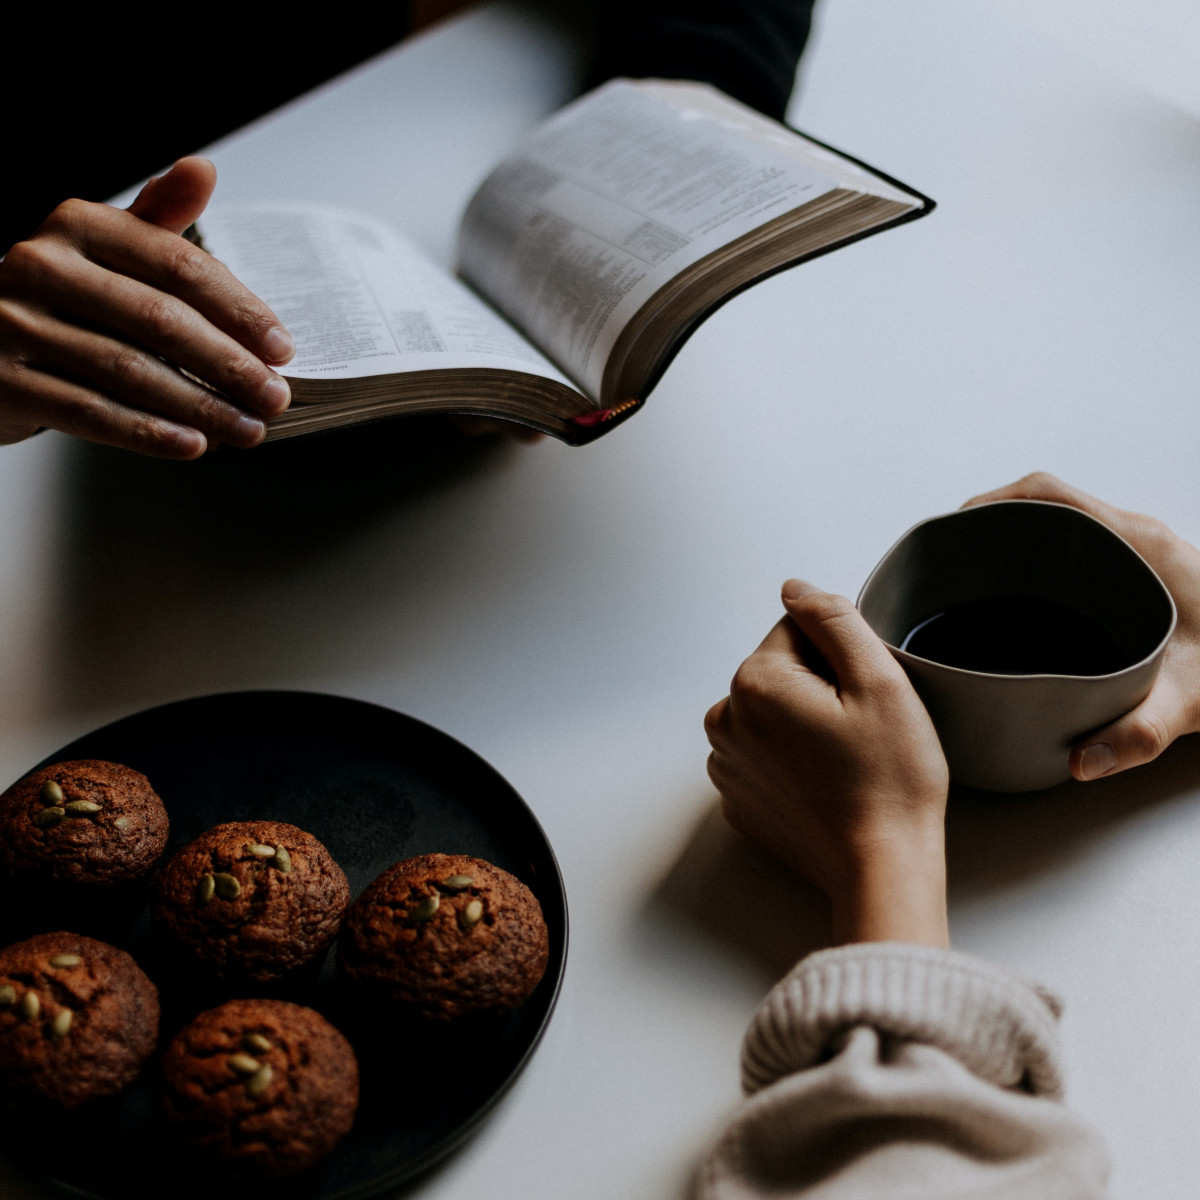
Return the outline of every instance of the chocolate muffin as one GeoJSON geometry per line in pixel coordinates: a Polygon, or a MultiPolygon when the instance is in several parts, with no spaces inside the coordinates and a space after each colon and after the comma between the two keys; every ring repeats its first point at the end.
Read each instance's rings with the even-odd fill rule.
{"type": "Polygon", "coordinates": [[[442,1022],[470,1016],[499,1015],[513,1010],[531,994],[545,972],[549,952],[548,932],[537,900],[525,885],[508,873],[483,860],[463,855],[427,854],[395,864],[370,884],[349,911],[339,942],[339,964],[349,978],[376,993],[386,995],[420,1018],[442,1022]]]}
{"type": "Polygon", "coordinates": [[[166,847],[169,826],[165,807],[145,776],[125,765],[99,760],[82,760],[55,764],[32,773],[0,795],[0,870],[9,882],[44,886],[81,885],[108,889],[145,879],[166,847]]]}
{"type": "Polygon", "coordinates": [[[155,879],[151,904],[152,919],[174,944],[221,979],[264,984],[280,980],[319,960],[336,935],[350,898],[346,877],[321,842],[305,831],[280,821],[229,822],[206,832],[174,855],[155,879]]]}
{"type": "Polygon", "coordinates": [[[43,933],[0,950],[0,1096],[5,1109],[26,1114],[48,1110],[68,1111],[118,1093],[134,1079],[157,1045],[159,1010],[157,990],[128,953],[102,942],[67,932],[43,933]]]}
{"type": "Polygon", "coordinates": [[[358,1103],[359,1085],[357,1061],[347,1040],[316,1011],[282,1000],[233,1000],[200,1014],[175,1037],[162,1058],[163,1108],[180,1144],[219,1172],[252,1178],[289,1175],[303,1170],[325,1157],[351,1128],[358,1103]]]}

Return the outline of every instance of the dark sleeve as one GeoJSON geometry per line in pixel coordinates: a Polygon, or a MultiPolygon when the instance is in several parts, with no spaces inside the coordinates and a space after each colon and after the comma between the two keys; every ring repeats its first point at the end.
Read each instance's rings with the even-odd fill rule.
{"type": "Polygon", "coordinates": [[[6,44],[13,67],[0,72],[0,98],[6,125],[0,160],[6,187],[0,205],[0,255],[16,240],[29,236],[60,202],[71,197],[102,201],[396,42],[406,30],[406,6],[383,9],[369,21],[330,22],[314,37],[307,22],[293,21],[268,30],[269,13],[246,12],[239,21],[239,38],[203,37],[204,12],[176,7],[160,10],[149,28],[133,32],[133,13],[115,14],[110,6],[81,6],[63,21],[32,5],[6,19],[6,44]]]}
{"type": "Polygon", "coordinates": [[[813,0],[614,0],[602,12],[598,55],[592,76],[592,86],[614,77],[686,79],[705,82],[775,119],[782,119],[794,85],[797,66],[810,30],[813,0]]]}

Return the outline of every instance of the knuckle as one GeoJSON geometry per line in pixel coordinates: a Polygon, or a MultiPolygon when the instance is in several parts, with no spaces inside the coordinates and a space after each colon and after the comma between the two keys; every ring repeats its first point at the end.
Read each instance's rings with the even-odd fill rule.
{"type": "Polygon", "coordinates": [[[706,712],[703,722],[705,733],[711,743],[718,734],[722,727],[729,700],[723,698],[715,704],[706,712]]]}
{"type": "Polygon", "coordinates": [[[54,400],[53,427],[87,439],[154,454],[156,447],[166,447],[171,440],[169,428],[150,413],[128,407],[103,391],[80,388],[61,393],[54,400]]]}
{"type": "Polygon", "coordinates": [[[211,256],[191,243],[178,238],[179,245],[172,248],[167,264],[168,273],[175,284],[185,288],[189,288],[203,284],[211,278],[213,270],[213,261],[211,256]]]}
{"type": "Polygon", "coordinates": [[[894,662],[889,655],[886,661],[882,660],[876,669],[872,670],[863,685],[872,700],[883,705],[892,706],[902,699],[907,697],[911,691],[911,685],[903,671],[897,666],[895,671],[888,669],[888,664],[894,662]]]}
{"type": "Polygon", "coordinates": [[[155,291],[142,305],[140,315],[141,321],[154,339],[160,342],[171,342],[177,337],[183,324],[183,310],[181,304],[170,296],[155,291]]]}
{"type": "Polygon", "coordinates": [[[1136,718],[1130,725],[1130,739],[1138,754],[1148,761],[1159,756],[1168,746],[1172,740],[1168,729],[1164,721],[1156,715],[1143,715],[1136,718]]]}
{"type": "Polygon", "coordinates": [[[730,697],[742,705],[757,705],[769,702],[773,696],[775,691],[773,676],[757,656],[751,656],[742,663],[735,673],[730,685],[730,697]]]}
{"type": "Polygon", "coordinates": [[[1020,479],[1012,486],[1014,490],[1019,490],[1022,494],[1032,497],[1055,497],[1067,494],[1067,488],[1063,481],[1057,477],[1047,472],[1039,470],[1028,474],[1020,479]]]}
{"type": "Polygon", "coordinates": [[[235,318],[238,322],[238,326],[255,339],[263,338],[278,323],[273,315],[262,306],[250,299],[239,302],[235,310],[235,318]]]}
{"type": "Polygon", "coordinates": [[[54,397],[52,407],[54,419],[53,427],[68,433],[87,437],[92,436],[102,423],[101,413],[105,403],[102,397],[88,389],[67,391],[54,397]]]}
{"type": "Polygon", "coordinates": [[[263,388],[265,370],[260,362],[248,354],[233,354],[228,357],[221,367],[221,378],[223,389],[233,394],[257,397],[263,388]]]}
{"type": "Polygon", "coordinates": [[[133,412],[128,420],[126,445],[141,452],[153,455],[166,455],[175,443],[175,432],[167,425],[150,414],[141,412],[133,412]]]}
{"type": "Polygon", "coordinates": [[[1154,562],[1162,562],[1176,546],[1178,539],[1171,529],[1159,519],[1143,514],[1133,514],[1131,531],[1140,551],[1154,562]]]}
{"type": "Polygon", "coordinates": [[[149,373],[148,366],[141,353],[129,346],[120,346],[113,352],[109,365],[109,374],[116,388],[127,394],[139,394],[145,390],[149,373]]]}
{"type": "MultiPolygon", "coordinates": [[[[28,342],[31,337],[36,336],[38,322],[26,306],[0,297],[0,340],[7,342],[11,340],[21,344],[28,342]]],[[[23,364],[24,358],[17,346],[6,347],[6,359],[18,358],[23,364]]]]}
{"type": "Polygon", "coordinates": [[[73,238],[77,237],[94,214],[96,204],[77,198],[72,198],[59,203],[40,228],[49,233],[73,238]]]}
{"type": "Polygon", "coordinates": [[[40,240],[36,237],[15,243],[5,255],[4,264],[7,272],[26,282],[36,282],[42,279],[53,269],[55,257],[45,238],[40,240]]]}
{"type": "Polygon", "coordinates": [[[233,429],[239,419],[239,413],[217,393],[203,386],[195,385],[190,410],[186,418],[187,422],[215,434],[233,429]]]}

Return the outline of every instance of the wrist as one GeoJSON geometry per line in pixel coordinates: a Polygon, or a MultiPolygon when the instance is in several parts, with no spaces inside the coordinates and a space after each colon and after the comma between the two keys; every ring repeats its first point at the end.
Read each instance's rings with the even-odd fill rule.
{"type": "Polygon", "coordinates": [[[857,853],[843,885],[831,897],[833,913],[833,937],[835,944],[884,941],[905,942],[942,947],[949,946],[944,831],[940,822],[923,831],[907,831],[903,838],[879,837],[857,853]]]}

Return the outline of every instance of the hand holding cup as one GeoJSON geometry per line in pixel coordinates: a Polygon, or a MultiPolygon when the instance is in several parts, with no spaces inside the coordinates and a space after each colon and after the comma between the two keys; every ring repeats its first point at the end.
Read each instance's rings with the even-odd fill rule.
{"type": "Polygon", "coordinates": [[[1163,752],[1177,737],[1200,731],[1200,552],[1158,520],[1109,505],[1046,473],[1038,472],[968,501],[965,507],[1012,499],[1044,500],[1069,505],[1098,519],[1129,542],[1156,572],[1175,600],[1179,621],[1164,654],[1155,683],[1144,700],[1125,715],[1077,739],[1070,752],[1070,772],[1077,780],[1086,781],[1109,775],[1149,762],[1163,752]]]}
{"type": "Polygon", "coordinates": [[[734,675],[729,695],[711,708],[704,724],[713,749],[708,761],[709,776],[722,795],[724,815],[733,826],[831,898],[834,941],[908,941],[945,946],[948,940],[945,893],[944,814],[948,782],[946,766],[933,725],[903,671],[848,600],[792,579],[783,587],[784,616],[734,675]]]}

